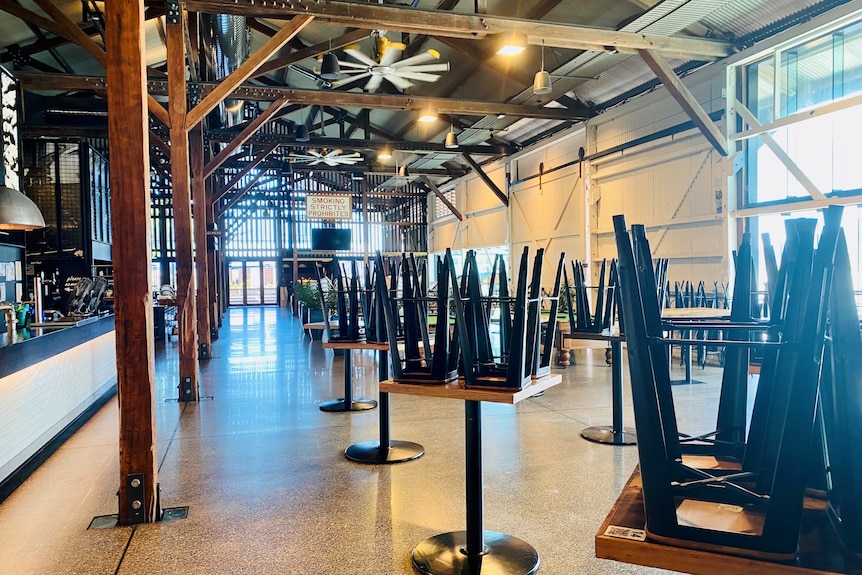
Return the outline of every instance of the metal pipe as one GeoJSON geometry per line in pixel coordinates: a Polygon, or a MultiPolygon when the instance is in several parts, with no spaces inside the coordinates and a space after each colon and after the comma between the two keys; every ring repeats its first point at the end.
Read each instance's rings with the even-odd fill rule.
{"type": "Polygon", "coordinates": [[[43,304],[42,281],[41,277],[37,275],[34,278],[34,303],[36,322],[40,323],[44,321],[43,314],[43,304]]]}
{"type": "Polygon", "coordinates": [[[0,311],[5,312],[6,318],[6,326],[10,341],[10,344],[14,343],[16,334],[16,330],[15,326],[17,323],[17,318],[13,304],[6,302],[0,304],[0,311]]]}

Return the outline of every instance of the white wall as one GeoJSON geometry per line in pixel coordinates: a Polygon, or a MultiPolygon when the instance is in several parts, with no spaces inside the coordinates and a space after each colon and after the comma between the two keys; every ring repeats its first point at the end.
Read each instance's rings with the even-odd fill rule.
{"type": "MultiPolygon", "coordinates": [[[[646,226],[654,257],[670,258],[669,280],[705,281],[710,287],[713,281],[726,281],[728,273],[727,263],[730,251],[727,245],[727,182],[731,163],[712,147],[696,127],[682,132],[590,161],[591,217],[593,237],[591,254],[594,261],[616,256],[611,217],[624,213],[629,224],[638,223],[646,226]]],[[[661,89],[590,121],[595,134],[590,156],[595,156],[616,146],[689,122],[689,118],[665,90],[661,89]]],[[[707,112],[724,109],[724,67],[718,66],[686,79],[688,87],[707,112]]]]}
{"type": "Polygon", "coordinates": [[[110,389],[116,382],[116,367],[115,334],[113,330],[108,333],[0,379],[0,471],[0,482],[7,477],[110,389]]]}

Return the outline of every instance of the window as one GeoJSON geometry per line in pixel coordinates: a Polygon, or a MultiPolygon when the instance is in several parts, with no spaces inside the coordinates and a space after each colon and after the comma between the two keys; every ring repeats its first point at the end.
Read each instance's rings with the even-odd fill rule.
{"type": "MultiPolygon", "coordinates": [[[[862,93],[862,23],[858,23],[818,36],[794,46],[783,47],[743,67],[744,101],[760,123],[766,125],[788,116],[810,110],[845,97],[862,93]]],[[[862,173],[857,167],[858,160],[854,151],[858,140],[857,127],[862,125],[862,106],[852,106],[781,127],[771,132],[772,137],[816,187],[826,195],[862,191],[862,173]]],[[[810,197],[808,191],[758,136],[745,140],[745,199],[748,206],[785,200],[798,200],[810,197]]]]}

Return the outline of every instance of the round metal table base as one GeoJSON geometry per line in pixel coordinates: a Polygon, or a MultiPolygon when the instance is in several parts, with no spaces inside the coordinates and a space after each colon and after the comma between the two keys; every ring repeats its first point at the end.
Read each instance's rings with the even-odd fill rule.
{"type": "Polygon", "coordinates": [[[700,380],[690,379],[677,379],[669,381],[672,386],[682,385],[686,385],[703,384],[706,382],[700,380]]]}
{"type": "Polygon", "coordinates": [[[374,409],[377,405],[377,401],[370,399],[366,399],[362,398],[354,400],[349,404],[342,398],[322,402],[319,406],[320,410],[328,412],[360,411],[374,409]]]}
{"type": "Polygon", "coordinates": [[[637,441],[635,430],[625,429],[615,432],[611,426],[595,426],[586,428],[580,432],[581,437],[587,440],[598,443],[616,445],[635,445],[637,441]]]}
{"type": "Polygon", "coordinates": [[[424,455],[424,447],[419,444],[407,441],[391,440],[389,449],[382,447],[379,441],[367,441],[352,445],[345,450],[345,457],[356,462],[374,464],[393,464],[418,459],[424,455]]]}
{"type": "Polygon", "coordinates": [[[484,531],[485,553],[469,558],[463,550],[466,540],[466,531],[456,531],[437,535],[425,540],[414,548],[412,555],[413,566],[424,575],[531,575],[538,571],[540,561],[536,550],[523,540],[498,532],[484,531]]]}

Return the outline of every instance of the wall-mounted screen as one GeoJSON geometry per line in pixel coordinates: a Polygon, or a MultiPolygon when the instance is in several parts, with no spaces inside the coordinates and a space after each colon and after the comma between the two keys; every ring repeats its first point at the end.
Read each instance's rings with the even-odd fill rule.
{"type": "Polygon", "coordinates": [[[319,228],[311,230],[311,242],[312,250],[319,251],[349,251],[351,247],[351,229],[346,229],[319,228]]]}

